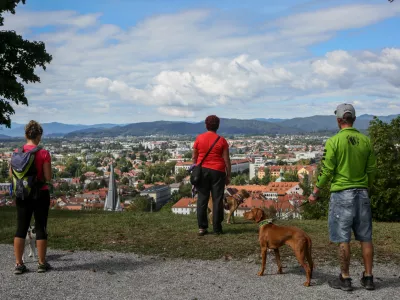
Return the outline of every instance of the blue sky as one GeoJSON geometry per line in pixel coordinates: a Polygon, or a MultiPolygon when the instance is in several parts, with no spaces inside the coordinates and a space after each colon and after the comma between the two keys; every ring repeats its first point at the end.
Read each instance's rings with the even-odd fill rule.
{"type": "Polygon", "coordinates": [[[26,38],[45,41],[47,49],[54,59],[45,72],[38,70],[42,83],[26,85],[26,91],[30,105],[26,107],[17,107],[13,121],[22,122],[35,118],[42,122],[52,122],[91,124],[108,122],[123,123],[158,120],[201,120],[209,114],[215,114],[227,118],[286,118],[332,113],[336,105],[344,101],[355,104],[358,114],[386,115],[400,112],[400,32],[400,3],[383,0],[345,1],[341,0],[321,1],[253,1],[223,0],[217,1],[165,0],[100,0],[72,1],[27,0],[27,4],[18,6],[16,16],[6,16],[5,29],[15,30],[26,38]]]}

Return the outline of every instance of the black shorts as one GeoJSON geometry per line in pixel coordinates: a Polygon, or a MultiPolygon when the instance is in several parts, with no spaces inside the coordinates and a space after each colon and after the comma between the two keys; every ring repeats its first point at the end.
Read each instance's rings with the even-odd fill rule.
{"type": "Polygon", "coordinates": [[[32,215],[34,216],[35,222],[36,240],[47,240],[47,222],[50,203],[50,194],[48,190],[41,190],[38,198],[34,200],[29,198],[24,200],[18,198],[16,199],[17,215],[17,231],[14,237],[25,239],[31,222],[32,215]]]}

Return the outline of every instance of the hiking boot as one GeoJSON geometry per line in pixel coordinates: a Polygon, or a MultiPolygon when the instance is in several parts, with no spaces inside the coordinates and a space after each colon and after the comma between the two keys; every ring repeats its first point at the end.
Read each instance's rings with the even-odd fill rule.
{"type": "Polygon", "coordinates": [[[14,275],[15,274],[17,275],[22,274],[28,271],[27,267],[23,264],[16,264],[14,271],[14,275]]]}
{"type": "Polygon", "coordinates": [[[203,236],[207,234],[208,233],[207,229],[199,229],[198,236],[203,236]]]}
{"type": "Polygon", "coordinates": [[[351,282],[353,280],[350,278],[343,278],[341,274],[340,273],[339,277],[331,281],[329,281],[329,285],[331,288],[340,289],[344,291],[351,291],[353,290],[351,282]]]}
{"type": "Polygon", "coordinates": [[[373,276],[365,276],[365,274],[363,271],[363,275],[360,281],[362,286],[367,290],[373,290],[375,289],[375,285],[373,281],[373,276]]]}
{"type": "Polygon", "coordinates": [[[39,273],[43,273],[49,271],[47,270],[51,269],[51,267],[49,263],[45,262],[46,263],[40,264],[39,262],[37,272],[39,273]]]}

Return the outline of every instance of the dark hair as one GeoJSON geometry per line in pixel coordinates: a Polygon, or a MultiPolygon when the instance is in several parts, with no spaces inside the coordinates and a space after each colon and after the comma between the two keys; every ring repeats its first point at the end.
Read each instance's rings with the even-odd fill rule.
{"type": "Polygon", "coordinates": [[[220,119],[215,115],[209,115],[205,120],[205,122],[207,130],[212,131],[217,131],[219,129],[220,119]]]}
{"type": "Polygon", "coordinates": [[[43,129],[41,125],[37,122],[33,120],[31,120],[25,127],[25,134],[27,139],[32,140],[36,139],[37,137],[42,135],[43,133],[43,129]]]}
{"type": "Polygon", "coordinates": [[[341,124],[345,124],[350,125],[352,126],[354,123],[355,119],[351,113],[345,113],[343,116],[342,120],[341,118],[341,124]]]}

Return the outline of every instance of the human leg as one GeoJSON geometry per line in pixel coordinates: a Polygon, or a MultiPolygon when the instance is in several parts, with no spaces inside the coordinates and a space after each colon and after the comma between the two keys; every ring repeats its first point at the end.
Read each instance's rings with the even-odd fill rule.
{"type": "Polygon", "coordinates": [[[368,290],[375,290],[375,285],[373,281],[373,262],[374,250],[372,240],[372,218],[371,205],[367,189],[358,189],[357,192],[358,199],[357,203],[357,207],[355,220],[353,228],[356,240],[360,241],[361,246],[362,250],[362,254],[364,265],[364,270],[363,275],[361,279],[361,284],[368,290]]]}
{"type": "Polygon", "coordinates": [[[49,191],[40,191],[39,198],[35,200],[34,213],[35,220],[36,240],[38,252],[38,258],[39,264],[45,263],[45,260],[47,248],[47,225],[48,215],[50,203],[50,198],[49,191]]]}
{"type": "Polygon", "coordinates": [[[331,242],[339,243],[339,254],[340,268],[341,272],[339,277],[329,283],[331,287],[341,289],[345,291],[350,291],[352,290],[350,274],[349,268],[350,264],[350,248],[351,232],[353,223],[354,209],[354,194],[353,190],[346,190],[340,192],[332,193],[330,198],[328,224],[329,222],[329,234],[331,242]]]}
{"type": "Polygon", "coordinates": [[[223,203],[225,187],[225,181],[226,173],[213,170],[210,170],[211,178],[211,192],[213,203],[213,231],[216,233],[222,233],[222,224],[224,217],[224,207],[223,203]]]}
{"type": "Polygon", "coordinates": [[[371,205],[367,189],[358,189],[357,192],[356,210],[356,214],[353,229],[356,240],[360,241],[365,270],[365,275],[368,276],[372,275],[373,259],[373,253],[374,255],[372,240],[372,218],[371,205]]]}
{"type": "Polygon", "coordinates": [[[350,266],[350,244],[348,243],[340,243],[339,246],[339,257],[341,273],[343,278],[349,278],[350,276],[349,268],[350,266]]]}
{"type": "Polygon", "coordinates": [[[27,200],[17,199],[16,198],[17,218],[17,228],[16,233],[14,239],[14,253],[17,265],[23,265],[23,256],[25,245],[25,241],[28,230],[33,212],[33,208],[32,203],[27,200]]]}
{"type": "Polygon", "coordinates": [[[202,177],[201,182],[196,188],[198,192],[197,207],[197,212],[198,228],[206,230],[208,227],[208,213],[207,213],[209,197],[210,197],[210,191],[211,189],[209,175],[207,169],[203,168],[202,169],[202,177]]]}

